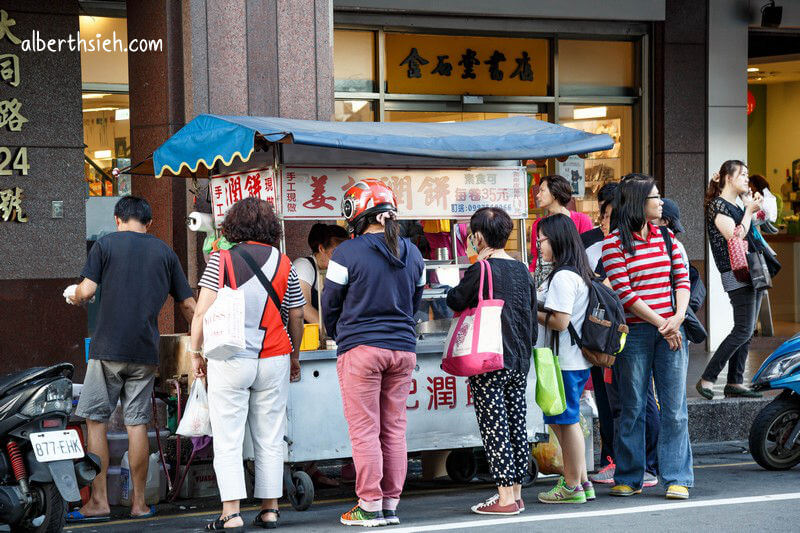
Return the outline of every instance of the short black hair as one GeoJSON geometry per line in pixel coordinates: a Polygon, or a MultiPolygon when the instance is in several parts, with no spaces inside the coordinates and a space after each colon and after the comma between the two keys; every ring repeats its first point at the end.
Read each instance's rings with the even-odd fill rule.
{"type": "Polygon", "coordinates": [[[329,224],[327,227],[328,230],[326,238],[323,244],[324,248],[327,249],[334,245],[338,245],[345,241],[350,239],[350,235],[346,228],[343,227],[336,224],[329,224]]]}
{"type": "Polygon", "coordinates": [[[474,234],[480,232],[485,240],[486,244],[492,248],[499,249],[503,248],[506,244],[513,228],[513,223],[507,212],[501,208],[495,207],[484,207],[475,212],[470,219],[470,231],[474,234]]]}
{"type": "Polygon", "coordinates": [[[310,230],[307,241],[312,253],[315,253],[319,251],[319,246],[324,245],[328,234],[328,225],[323,223],[314,223],[310,230]]]}
{"type": "Polygon", "coordinates": [[[597,199],[599,203],[600,213],[601,217],[603,216],[607,208],[612,207],[616,190],[619,185],[617,182],[607,182],[597,191],[597,199]]]}
{"type": "Polygon", "coordinates": [[[138,221],[142,224],[146,225],[152,221],[152,210],[150,205],[144,198],[133,196],[123,196],[116,204],[114,210],[114,216],[126,223],[132,218],[138,221]]]}
{"type": "Polygon", "coordinates": [[[547,183],[549,191],[556,201],[562,206],[566,207],[572,198],[573,187],[567,179],[560,175],[550,175],[541,178],[541,183],[547,183]]]}

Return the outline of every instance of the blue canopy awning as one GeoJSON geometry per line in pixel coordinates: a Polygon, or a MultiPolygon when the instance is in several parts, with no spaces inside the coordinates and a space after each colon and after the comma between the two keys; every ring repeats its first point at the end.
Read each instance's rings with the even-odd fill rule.
{"type": "Polygon", "coordinates": [[[153,155],[153,172],[156,176],[195,173],[201,165],[209,170],[218,161],[227,166],[237,157],[246,162],[251,157],[259,137],[271,143],[286,142],[306,145],[404,155],[454,159],[500,160],[542,159],[611,149],[615,143],[608,134],[593,134],[527,117],[520,117],[452,123],[352,122],[333,122],[266,117],[199,115],[159,147],[153,155]]]}

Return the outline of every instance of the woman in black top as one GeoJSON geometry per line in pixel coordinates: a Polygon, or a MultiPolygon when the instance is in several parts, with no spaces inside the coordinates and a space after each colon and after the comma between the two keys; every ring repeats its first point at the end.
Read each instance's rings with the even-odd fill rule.
{"type": "Polygon", "coordinates": [[[751,222],[754,214],[761,209],[762,199],[760,193],[750,196],[747,166],[742,161],[731,160],[725,162],[709,184],[705,200],[706,228],[714,261],[721,275],[723,288],[728,293],[734,313],[734,325],[730,333],[722,342],[708,364],[701,378],[695,387],[705,399],[714,399],[712,387],[724,365],[728,362],[728,375],[724,393],[726,397],[742,396],[758,398],[762,395],[743,386],[743,374],[750,344],[757,317],[757,304],[760,300],[760,291],[755,291],[751,283],[738,281],[732,272],[728,250],[728,241],[733,237],[736,226],[741,226],[749,242],[753,244],[751,222]],[[736,203],[737,198],[741,199],[745,208],[741,209],[736,203]]]}
{"type": "MultiPolygon", "coordinates": [[[[528,473],[530,447],[527,442],[525,392],[532,348],[536,338],[536,290],[531,277],[524,264],[513,259],[503,249],[513,228],[513,224],[508,214],[500,208],[482,208],[473,215],[470,222],[470,239],[477,250],[479,260],[488,260],[491,267],[495,298],[505,301],[501,314],[504,362],[504,369],[477,375],[469,378],[477,418],[491,471],[498,488],[498,494],[472,507],[472,511],[481,514],[517,514],[525,508],[521,498],[521,483],[528,473]]],[[[459,312],[477,305],[481,266],[475,264],[468,269],[458,286],[450,290],[447,297],[448,307],[459,312]]]]}

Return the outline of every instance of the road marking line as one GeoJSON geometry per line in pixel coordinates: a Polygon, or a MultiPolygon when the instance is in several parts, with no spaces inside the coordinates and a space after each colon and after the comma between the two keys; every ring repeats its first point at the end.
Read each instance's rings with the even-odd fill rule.
{"type": "Polygon", "coordinates": [[[722,467],[730,467],[748,465],[753,465],[758,464],[754,461],[750,461],[748,462],[727,463],[725,464],[714,464],[694,466],[695,469],[709,468],[722,467]]]}
{"type": "Polygon", "coordinates": [[[800,499],[800,492],[779,494],[698,501],[678,502],[617,509],[608,509],[584,512],[561,513],[546,515],[541,515],[480,520],[474,520],[400,528],[393,528],[391,533],[412,533],[474,528],[568,519],[574,519],[646,513],[660,511],[670,511],[704,507],[735,505],[800,499]]]}

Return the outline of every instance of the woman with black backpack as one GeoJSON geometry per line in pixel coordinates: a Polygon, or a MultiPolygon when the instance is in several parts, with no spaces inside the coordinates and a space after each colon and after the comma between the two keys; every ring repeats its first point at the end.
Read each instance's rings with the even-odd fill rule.
{"type": "Polygon", "coordinates": [[[541,503],[584,503],[595,498],[594,488],[587,475],[584,436],[579,424],[580,397],[589,378],[591,365],[584,357],[580,347],[572,338],[569,331],[570,324],[576,332],[581,332],[589,301],[591,280],[594,276],[581,240],[575,225],[567,215],[557,214],[543,219],[539,222],[537,243],[542,255],[542,260],[553,264],[553,270],[537,290],[537,301],[542,303],[538,312],[539,331],[538,338],[539,348],[554,345],[562,372],[567,408],[561,415],[545,416],[545,423],[549,424],[558,439],[563,455],[563,475],[552,490],[538,494],[541,503]]]}

